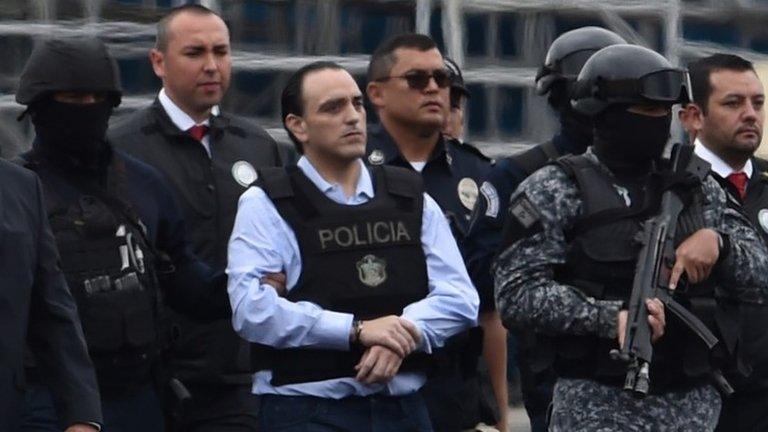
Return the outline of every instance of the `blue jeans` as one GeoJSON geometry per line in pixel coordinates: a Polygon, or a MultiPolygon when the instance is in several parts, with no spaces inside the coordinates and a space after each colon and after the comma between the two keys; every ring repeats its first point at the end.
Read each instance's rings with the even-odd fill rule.
{"type": "MultiPolygon", "coordinates": [[[[148,386],[134,393],[117,397],[102,397],[102,410],[104,418],[103,432],[163,432],[163,418],[158,398],[153,388],[148,386]]],[[[26,408],[23,414],[21,432],[61,432],[50,392],[45,385],[29,384],[26,393],[26,408]]]]}
{"type": "Polygon", "coordinates": [[[262,404],[259,418],[261,430],[275,432],[433,432],[426,407],[418,392],[404,396],[386,396],[350,397],[338,400],[304,396],[289,396],[267,395],[262,396],[262,404]]]}

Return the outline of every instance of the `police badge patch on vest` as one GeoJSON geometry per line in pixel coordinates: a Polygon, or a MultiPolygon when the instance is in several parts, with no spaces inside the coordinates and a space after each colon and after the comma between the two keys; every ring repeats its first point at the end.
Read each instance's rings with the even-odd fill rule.
{"type": "Polygon", "coordinates": [[[372,151],[368,157],[368,160],[370,164],[375,165],[381,165],[384,161],[384,155],[382,151],[377,149],[377,150],[372,151]]]}
{"type": "Polygon", "coordinates": [[[768,232],[768,209],[761,209],[758,214],[758,220],[761,227],[767,234],[768,232]]]}
{"type": "Polygon", "coordinates": [[[368,254],[359,261],[356,264],[360,281],[364,284],[371,287],[375,287],[385,282],[387,278],[386,267],[386,262],[372,254],[368,254]]]}
{"type": "Polygon", "coordinates": [[[232,175],[235,181],[239,184],[244,187],[249,187],[253,182],[257,180],[258,176],[257,172],[254,168],[249,162],[241,160],[234,163],[231,170],[232,175]]]}
{"type": "Polygon", "coordinates": [[[476,182],[472,179],[467,176],[459,181],[457,189],[458,189],[458,195],[461,202],[464,207],[469,210],[473,209],[478,197],[478,187],[476,182]]]}

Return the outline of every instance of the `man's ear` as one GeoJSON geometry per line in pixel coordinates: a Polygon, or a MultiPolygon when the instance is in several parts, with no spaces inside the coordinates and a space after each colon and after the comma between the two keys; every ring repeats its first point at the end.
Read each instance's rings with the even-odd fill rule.
{"type": "Polygon", "coordinates": [[[149,51],[149,59],[155,74],[160,78],[163,79],[165,75],[164,70],[164,54],[160,51],[154,48],[149,51]]]}
{"type": "Polygon", "coordinates": [[[382,87],[382,83],[377,81],[372,81],[367,84],[366,89],[366,94],[369,100],[374,107],[379,108],[384,105],[384,90],[382,87]]]}
{"type": "Polygon", "coordinates": [[[307,143],[308,137],[306,126],[306,123],[303,118],[294,114],[288,114],[285,119],[285,125],[288,130],[303,144],[307,143]]]}
{"type": "Polygon", "coordinates": [[[687,114],[689,123],[694,130],[699,131],[703,127],[704,117],[703,111],[701,109],[697,104],[693,103],[689,103],[686,109],[688,112],[687,114]]]}

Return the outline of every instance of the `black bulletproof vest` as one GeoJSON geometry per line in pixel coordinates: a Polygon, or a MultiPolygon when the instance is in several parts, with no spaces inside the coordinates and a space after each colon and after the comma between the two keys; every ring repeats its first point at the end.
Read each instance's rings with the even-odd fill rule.
{"type": "MultiPolygon", "coordinates": [[[[61,258],[60,265],[75,299],[89,351],[94,361],[101,386],[126,388],[131,382],[121,382],[127,377],[147,377],[157,349],[157,314],[159,303],[154,264],[155,253],[148,241],[145,230],[139,219],[119,196],[108,196],[105,191],[88,190],[70,182],[57,171],[46,164],[29,162],[25,165],[37,173],[43,184],[49,220],[61,258]],[[59,188],[70,187],[78,191],[76,200],[65,201],[59,188]]],[[[109,175],[119,175],[110,168],[109,175]]]]}
{"type": "MultiPolygon", "coordinates": [[[[737,374],[729,374],[729,379],[734,385],[737,391],[753,391],[758,389],[763,392],[768,386],[768,330],[768,309],[767,305],[749,304],[739,304],[737,307],[740,326],[739,343],[740,357],[745,358],[753,369],[753,374],[747,378],[742,377],[737,374]]],[[[754,173],[748,184],[746,196],[741,205],[742,212],[746,215],[764,241],[768,243],[768,161],[755,158],[753,161],[754,173]]],[[[730,185],[726,179],[718,178],[725,189],[730,190],[730,185]]]]}
{"type": "MultiPolygon", "coordinates": [[[[636,240],[642,223],[657,211],[657,201],[633,202],[629,208],[609,175],[583,156],[566,156],[555,163],[565,170],[577,183],[582,199],[582,213],[566,235],[568,245],[566,263],[555,271],[558,282],[579,288],[588,296],[600,300],[629,300],[640,246],[636,240]]],[[[553,364],[558,374],[562,376],[597,379],[611,384],[622,385],[627,364],[611,359],[609,351],[619,346],[615,339],[602,339],[595,336],[570,336],[549,337],[537,335],[532,359],[534,371],[540,371],[553,364]]],[[[654,356],[651,371],[651,392],[659,392],[692,385],[711,370],[708,350],[668,312],[665,336],[654,345],[654,356]]],[[[714,328],[714,318],[701,316],[712,313],[714,300],[701,297],[702,287],[689,291],[696,294],[694,299],[676,295],[677,301],[686,306],[697,305],[692,311],[709,326],[714,328]]],[[[699,227],[686,226],[677,238],[685,238],[699,227]]],[[[650,198],[656,195],[644,193],[650,198]]]]}
{"type": "MultiPolygon", "coordinates": [[[[260,170],[258,183],[274,203],[279,213],[295,232],[302,258],[302,271],[296,286],[286,295],[290,301],[309,301],[325,309],[353,314],[358,319],[370,319],[392,314],[400,315],[405,306],[428,296],[426,261],[421,242],[421,227],[423,208],[423,189],[419,175],[397,167],[379,166],[372,169],[375,188],[375,197],[364,204],[351,206],[336,203],[327,197],[295,166],[284,168],[269,168],[260,170]]],[[[272,384],[279,385],[355,376],[354,366],[359,362],[363,350],[359,347],[347,352],[317,349],[285,349],[272,351],[269,367],[273,373],[272,384]]],[[[413,354],[406,359],[401,368],[405,370],[424,368],[425,355],[413,354]]]]}

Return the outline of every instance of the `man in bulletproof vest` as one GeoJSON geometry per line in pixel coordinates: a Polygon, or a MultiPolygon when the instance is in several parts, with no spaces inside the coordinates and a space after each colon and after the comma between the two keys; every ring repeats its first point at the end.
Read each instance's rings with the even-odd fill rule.
{"type": "MultiPolygon", "coordinates": [[[[200,319],[229,316],[224,273],[214,274],[210,268],[194,258],[187,248],[183,221],[171,193],[156,170],[110,147],[105,137],[109,118],[114,107],[120,104],[121,92],[117,65],[102,42],[95,38],[44,39],[36,45],[22,73],[16,99],[27,108],[36,132],[32,150],[20,156],[19,163],[37,173],[43,185],[49,219],[61,256],[61,267],[76,300],[90,355],[95,365],[102,401],[105,428],[110,431],[162,431],[163,420],[154,380],[158,377],[160,346],[160,285],[169,304],[200,319]]],[[[57,430],[46,383],[35,378],[39,371],[30,366],[30,385],[24,430],[57,430]]]]}
{"type": "Polygon", "coordinates": [[[260,426],[265,430],[297,431],[432,431],[426,408],[418,390],[425,383],[431,355],[448,337],[476,324],[478,301],[449,228],[436,202],[424,193],[419,175],[402,168],[383,166],[369,168],[364,165],[366,134],[363,95],[351,75],[333,62],[315,62],[300,68],[289,80],[282,94],[283,122],[302,156],[295,167],[260,170],[258,180],[241,198],[229,249],[228,277],[234,327],[243,338],[262,345],[260,349],[269,353],[260,371],[254,375],[253,392],[262,395],[260,426]],[[286,275],[286,289],[277,291],[260,279],[266,274],[280,272],[286,275]]]}
{"type": "MultiPolygon", "coordinates": [[[[510,196],[520,182],[547,163],[563,155],[583,153],[592,142],[592,122],[590,118],[574,110],[570,104],[569,92],[583,65],[592,54],[604,47],[625,42],[620,36],[603,28],[595,27],[583,27],[565,33],[556,38],[550,46],[543,64],[536,76],[536,93],[546,97],[550,106],[558,115],[561,126],[559,132],[550,140],[521,153],[498,160],[481,186],[477,204],[474,209],[468,237],[464,244],[465,256],[468,270],[481,296],[481,300],[490,298],[482,303],[495,307],[493,300],[493,282],[490,269],[492,260],[498,251],[510,196]]],[[[511,343],[518,345],[517,365],[520,375],[523,399],[533,432],[543,432],[546,428],[546,416],[555,379],[553,371],[548,369],[535,374],[531,371],[526,357],[528,336],[522,332],[516,332],[511,343]]]]}
{"type": "MultiPolygon", "coordinates": [[[[689,99],[686,71],[674,68],[661,55],[645,48],[629,45],[613,45],[596,52],[585,64],[577,79],[573,103],[574,109],[595,119],[594,143],[584,155],[565,157],[535,173],[521,184],[510,200],[503,250],[493,265],[497,303],[505,324],[511,328],[530,327],[538,333],[531,357],[532,368],[553,367],[557,375],[552,404],[550,431],[602,430],[607,431],[683,430],[714,431],[722,400],[711,380],[718,366],[704,345],[681,321],[668,314],[659,299],[647,299],[648,321],[654,343],[649,394],[641,400],[623,389],[628,364],[609,355],[612,348],[618,348],[625,334],[628,302],[640,246],[636,240],[643,222],[659,213],[661,193],[669,186],[681,191],[685,205],[677,224],[677,237],[669,284],[671,290],[677,287],[681,273],[688,279],[674,296],[687,305],[703,305],[692,310],[721,335],[731,328],[713,316],[722,303],[750,300],[765,301],[768,258],[765,246],[742,214],[727,205],[727,196],[711,176],[700,182],[670,174],[661,155],[668,139],[672,105],[689,99]]],[[[721,336],[721,353],[727,357],[731,340],[721,336]]]]}
{"type": "MultiPolygon", "coordinates": [[[[225,270],[227,257],[227,244],[235,218],[238,198],[256,178],[256,168],[281,165],[280,153],[273,139],[260,127],[248,120],[219,109],[219,105],[230,84],[231,71],[230,38],[227,26],[220,16],[200,5],[186,5],[174,9],[158,22],[155,46],[149,55],[155,73],[162,81],[162,89],[154,103],[119,122],[108,133],[117,147],[158,169],[170,183],[174,196],[180,204],[189,232],[193,252],[216,270],[225,270]]],[[[170,358],[171,373],[185,384],[192,397],[184,410],[175,409],[173,415],[180,418],[181,427],[197,432],[229,430],[254,431],[259,403],[250,390],[252,372],[249,345],[235,334],[229,318],[202,325],[172,313],[173,327],[176,331],[170,358]]]]}
{"type": "MultiPolygon", "coordinates": [[[[460,141],[446,138],[441,132],[446,120],[450,99],[449,88],[453,79],[435,42],[429,36],[418,34],[402,34],[385,41],[372,54],[367,73],[368,82],[366,93],[381,123],[371,127],[366,151],[368,163],[372,165],[392,165],[420,172],[427,193],[440,205],[460,248],[467,231],[470,215],[478,196],[478,185],[484,180],[492,162],[476,148],[460,141]]],[[[463,333],[449,341],[440,356],[440,366],[423,390],[434,428],[447,432],[472,428],[479,423],[495,424],[497,420],[480,390],[477,369],[482,350],[483,335],[479,327],[463,333]]]]}
{"type": "MultiPolygon", "coordinates": [[[[695,152],[711,164],[712,175],[728,193],[732,203],[736,204],[750,220],[762,237],[764,242],[768,241],[768,162],[753,155],[760,144],[763,129],[765,96],[762,84],[750,62],[738,56],[727,54],[717,54],[689,63],[693,102],[686,107],[690,120],[690,134],[696,137],[695,152]]],[[[753,432],[768,430],[768,413],[765,408],[768,404],[768,339],[765,332],[768,327],[768,308],[763,304],[745,304],[740,305],[737,313],[742,326],[738,346],[752,367],[752,374],[746,379],[735,373],[726,375],[737,391],[733,396],[724,400],[718,431],[753,432]]]]}

